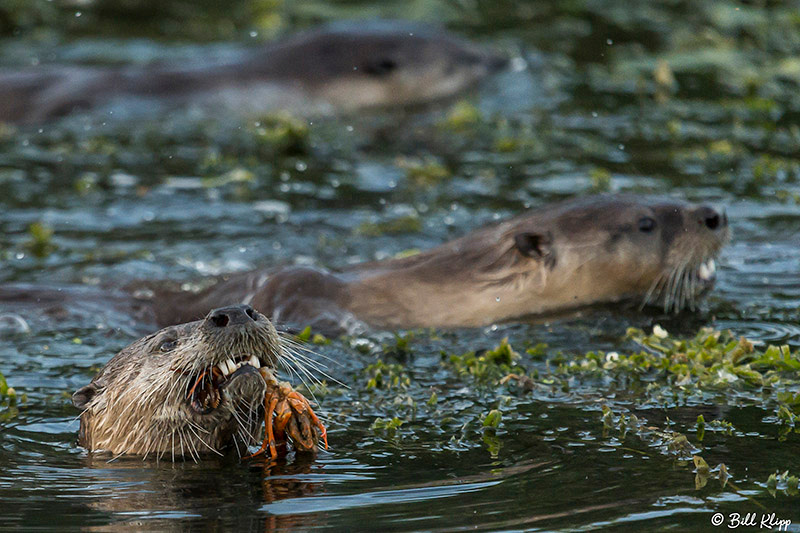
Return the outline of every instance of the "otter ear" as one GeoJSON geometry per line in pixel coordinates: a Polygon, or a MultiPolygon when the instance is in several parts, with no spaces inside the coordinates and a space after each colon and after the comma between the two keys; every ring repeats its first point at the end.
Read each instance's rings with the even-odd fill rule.
{"type": "Polygon", "coordinates": [[[541,233],[524,232],[514,235],[515,247],[522,255],[529,257],[542,260],[548,258],[552,253],[552,236],[548,233],[545,234],[541,233]]]}
{"type": "Polygon", "coordinates": [[[72,396],[73,405],[80,409],[85,409],[90,401],[93,399],[98,390],[97,386],[93,383],[88,384],[75,392],[72,396]]]}

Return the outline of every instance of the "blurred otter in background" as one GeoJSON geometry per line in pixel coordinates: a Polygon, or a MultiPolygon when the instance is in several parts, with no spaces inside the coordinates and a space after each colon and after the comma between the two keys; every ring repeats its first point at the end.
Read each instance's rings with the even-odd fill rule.
{"type": "Polygon", "coordinates": [[[277,323],[299,327],[309,326],[327,334],[352,333],[371,327],[391,329],[417,327],[474,327],[536,315],[550,315],[584,306],[628,300],[664,305],[665,311],[694,308],[696,301],[715,285],[716,257],[730,236],[726,213],[707,205],[697,205],[670,198],[655,198],[621,195],[578,198],[534,208],[518,216],[409,257],[357,264],[337,273],[297,266],[270,268],[226,276],[203,291],[157,291],[152,303],[159,326],[198,319],[214,307],[239,303],[250,304],[277,323]]]}
{"type": "Polygon", "coordinates": [[[388,329],[423,327],[472,327],[559,314],[591,305],[624,302],[662,305],[666,312],[695,308],[697,301],[713,287],[716,279],[716,258],[731,236],[726,213],[708,205],[691,204],[677,199],[614,195],[578,198],[533,208],[517,216],[411,256],[356,264],[337,272],[303,266],[277,266],[202,280],[203,289],[193,291],[167,283],[136,282],[123,288],[49,287],[16,284],[0,285],[0,302],[12,302],[8,310],[16,314],[26,303],[57,309],[82,306],[90,313],[106,313],[116,308],[136,316],[139,324],[155,320],[160,327],[198,320],[214,308],[240,304],[251,305],[284,330],[309,326],[325,335],[356,334],[371,328],[388,329]]]}
{"type": "Polygon", "coordinates": [[[96,110],[123,116],[132,110],[160,111],[185,107],[246,114],[281,109],[307,114],[357,110],[364,107],[413,105],[451,96],[471,86],[506,64],[505,59],[466,40],[439,30],[397,21],[365,21],[333,24],[243,52],[240,58],[231,61],[190,66],[174,64],[121,67],[103,67],[52,65],[0,71],[0,121],[15,123],[41,123],[82,110],[96,110]]]}

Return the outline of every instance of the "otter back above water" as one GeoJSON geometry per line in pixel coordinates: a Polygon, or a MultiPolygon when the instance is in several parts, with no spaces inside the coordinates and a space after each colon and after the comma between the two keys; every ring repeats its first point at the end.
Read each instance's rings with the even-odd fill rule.
{"type": "Polygon", "coordinates": [[[227,276],[200,292],[155,292],[153,307],[158,323],[169,324],[194,319],[214,307],[242,302],[251,304],[277,323],[311,327],[327,333],[355,332],[368,327],[391,328],[418,327],[471,327],[506,321],[527,315],[553,313],[593,304],[633,300],[645,304],[659,304],[672,311],[694,307],[697,299],[712,287],[715,279],[715,258],[730,236],[725,213],[709,206],[691,204],[673,199],[655,199],[632,196],[593,196],[536,208],[518,216],[410,257],[360,264],[338,273],[306,267],[275,268],[227,276]]]}
{"type": "Polygon", "coordinates": [[[248,114],[282,109],[303,114],[353,110],[365,107],[418,104],[453,95],[469,87],[505,64],[505,59],[466,40],[445,32],[423,26],[391,21],[366,21],[357,23],[341,23],[302,33],[284,40],[243,51],[237,60],[191,66],[162,64],[133,67],[94,67],[74,65],[46,65],[17,70],[0,70],[0,121],[20,123],[40,123],[78,111],[91,109],[121,117],[181,107],[198,107],[207,112],[219,111],[248,114]]]}

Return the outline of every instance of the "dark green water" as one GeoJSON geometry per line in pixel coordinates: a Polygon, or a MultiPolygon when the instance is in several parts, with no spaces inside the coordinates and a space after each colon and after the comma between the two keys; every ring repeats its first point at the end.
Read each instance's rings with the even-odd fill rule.
{"type": "Polygon", "coordinates": [[[82,10],[47,1],[0,8],[0,63],[7,65],[60,61],[99,63],[179,59],[221,54],[283,30],[367,14],[436,21],[514,57],[512,67],[462,99],[413,110],[314,120],[294,141],[267,139],[253,123],[175,115],[163,120],[109,125],[76,116],[47,127],[0,131],[0,283],[29,283],[35,288],[82,285],[77,303],[66,308],[0,305],[0,312],[24,316],[30,333],[0,332],[0,372],[28,399],[17,411],[0,411],[0,529],[128,529],[537,530],[713,530],[712,513],[769,513],[800,524],[800,497],[766,488],[767,477],[776,471],[800,474],[797,432],[781,438],[773,407],[748,391],[652,405],[639,392],[597,379],[527,393],[511,386],[481,385],[442,364],[441,351],[456,354],[495,347],[505,336],[516,349],[547,343],[545,360],[523,354],[522,365],[545,375],[553,358],[570,360],[589,350],[630,350],[622,338],[627,327],[662,324],[671,334],[693,336],[700,327],[729,328],[756,341],[800,347],[800,3],[554,1],[287,2],[285,6],[238,2],[222,13],[210,3],[188,18],[192,3],[142,2],[126,11],[109,2],[90,3],[82,10]],[[735,236],[720,258],[718,286],[698,312],[675,316],[606,308],[551,323],[415,334],[408,353],[394,354],[395,337],[384,333],[314,347],[328,362],[328,373],[351,388],[332,384],[320,398],[332,448],[313,459],[292,456],[276,465],[244,464],[233,458],[173,464],[90,457],[75,445],[77,411],[68,400],[115,352],[150,330],[94,291],[140,279],[187,279],[299,259],[331,268],[433,245],[534,205],[600,190],[669,195],[725,205],[735,236]],[[632,412],[652,426],[684,433],[712,467],[724,462],[731,477],[725,487],[715,478],[697,490],[691,461],[650,437],[604,430],[601,407],[606,402],[617,412],[632,412]],[[403,365],[407,388],[367,391],[364,369],[378,360],[403,365]],[[39,222],[53,230],[52,249],[42,258],[33,253],[30,225],[39,222]],[[708,431],[701,443],[694,428],[698,414],[732,423],[732,432],[708,431]],[[495,436],[482,430],[483,415],[499,407],[504,416],[495,436]],[[396,431],[374,428],[375,419],[396,417],[404,422],[396,431]],[[429,178],[443,167],[446,177],[429,178]]]}

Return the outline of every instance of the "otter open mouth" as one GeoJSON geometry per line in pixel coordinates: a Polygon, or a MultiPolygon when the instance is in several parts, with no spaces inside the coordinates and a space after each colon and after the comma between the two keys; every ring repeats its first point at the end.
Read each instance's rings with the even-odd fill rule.
{"type": "Polygon", "coordinates": [[[702,297],[712,289],[716,281],[716,263],[714,258],[709,258],[694,266],[684,264],[669,270],[654,280],[647,292],[641,304],[640,309],[651,303],[661,302],[665,312],[678,312],[685,307],[694,309],[697,303],[698,298],[702,297]]]}
{"type": "Polygon", "coordinates": [[[677,314],[682,308],[696,309],[697,300],[709,292],[714,287],[716,280],[716,263],[712,257],[702,262],[693,269],[678,269],[668,281],[666,285],[664,307],[666,312],[672,309],[677,314]]]}
{"type": "Polygon", "coordinates": [[[207,414],[219,407],[223,400],[223,390],[233,379],[245,373],[258,372],[260,368],[267,366],[259,358],[253,355],[245,355],[233,358],[229,358],[194,377],[188,381],[191,385],[188,389],[186,398],[191,408],[199,414],[207,414]]]}
{"type": "Polygon", "coordinates": [[[709,284],[713,283],[716,279],[716,264],[714,259],[708,259],[708,260],[700,264],[696,271],[698,279],[702,282],[709,284]]]}

